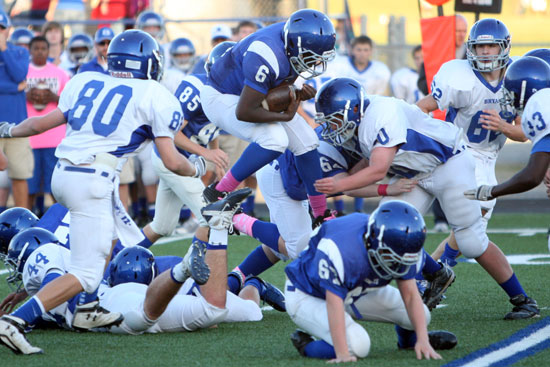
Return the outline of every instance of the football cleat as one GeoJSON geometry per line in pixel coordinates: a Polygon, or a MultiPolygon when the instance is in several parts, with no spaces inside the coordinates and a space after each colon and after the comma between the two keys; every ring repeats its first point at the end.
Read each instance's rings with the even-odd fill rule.
{"type": "Polygon", "coordinates": [[[511,303],[515,306],[512,311],[506,314],[504,318],[506,320],[515,320],[532,318],[540,316],[540,311],[538,307],[537,302],[533,299],[522,294],[520,294],[510,299],[510,303],[511,303]]]}
{"type": "Polygon", "coordinates": [[[294,346],[302,356],[306,356],[305,349],[306,346],[310,343],[314,341],[314,340],[311,335],[308,334],[298,329],[297,328],[293,334],[291,334],[291,339],[292,343],[294,346]]]}
{"type": "Polygon", "coordinates": [[[216,190],[216,184],[217,186],[218,182],[214,182],[205,188],[202,193],[204,201],[207,203],[205,204],[210,204],[220,200],[226,197],[228,193],[229,192],[224,192],[216,190]]]}
{"type": "Polygon", "coordinates": [[[265,281],[258,277],[249,277],[246,279],[251,279],[255,278],[259,280],[263,287],[263,291],[260,294],[260,299],[272,307],[276,310],[282,312],[286,312],[285,297],[283,293],[276,287],[269,282],[265,281]]]}
{"type": "Polygon", "coordinates": [[[109,328],[113,326],[117,326],[122,322],[124,318],[122,314],[118,312],[110,312],[99,305],[99,301],[97,300],[85,304],[77,305],[73,317],[72,326],[75,330],[82,331],[87,331],[98,328],[109,328]]]}
{"type": "Polygon", "coordinates": [[[429,331],[428,333],[429,341],[432,347],[436,350],[446,350],[454,348],[458,342],[456,335],[448,331],[442,330],[435,331],[429,331]]]}
{"type": "Polygon", "coordinates": [[[208,281],[210,274],[210,269],[208,265],[205,261],[206,246],[203,242],[193,241],[187,253],[182,261],[188,275],[195,280],[198,285],[203,285],[208,281]]]}
{"type": "Polygon", "coordinates": [[[233,216],[239,208],[241,202],[249,196],[253,191],[249,188],[244,188],[230,193],[221,200],[210,204],[201,209],[201,213],[207,222],[210,228],[220,230],[226,229],[231,232],[231,228],[233,227],[232,220],[233,216]]]}
{"type": "Polygon", "coordinates": [[[424,302],[430,311],[436,307],[439,303],[444,293],[447,289],[455,280],[456,276],[453,270],[446,264],[440,263],[441,269],[436,272],[432,274],[423,274],[424,278],[429,281],[429,286],[425,291],[422,297],[424,302]]]}
{"type": "Polygon", "coordinates": [[[337,218],[337,212],[333,210],[328,209],[327,208],[323,214],[323,215],[318,216],[313,220],[312,227],[314,229],[321,225],[326,221],[337,218]]]}
{"type": "Polygon", "coordinates": [[[43,353],[42,349],[32,346],[24,335],[24,331],[28,324],[23,320],[21,318],[9,315],[5,315],[0,318],[0,343],[6,346],[16,354],[22,354],[26,355],[43,353]]]}

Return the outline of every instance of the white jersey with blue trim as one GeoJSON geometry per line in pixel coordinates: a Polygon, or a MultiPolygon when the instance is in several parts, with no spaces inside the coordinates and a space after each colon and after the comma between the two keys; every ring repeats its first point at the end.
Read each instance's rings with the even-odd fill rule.
{"type": "Polygon", "coordinates": [[[396,70],[392,75],[390,79],[390,86],[394,97],[404,100],[409,103],[415,103],[423,97],[424,97],[423,93],[419,90],[417,85],[418,77],[418,72],[415,70],[407,67],[396,70]]]}
{"type": "Polygon", "coordinates": [[[172,139],[181,127],[183,116],[180,105],[176,98],[156,81],[113,77],[95,72],[76,74],[67,84],[60,97],[58,107],[65,115],[67,122],[66,136],[56,149],[56,156],[61,159],[66,159],[75,165],[92,163],[98,153],[110,153],[118,157],[134,156],[147,141],[159,137],[168,137],[172,139]]]}
{"type": "Polygon", "coordinates": [[[530,97],[524,109],[521,120],[522,120],[521,126],[524,133],[527,138],[532,141],[534,148],[539,141],[550,134],[550,107],[549,103],[550,99],[550,88],[546,88],[538,91],[530,97]]]}
{"type": "Polygon", "coordinates": [[[441,110],[447,109],[446,120],[454,124],[463,130],[466,137],[468,146],[495,159],[506,140],[506,136],[500,132],[492,131],[483,128],[479,120],[483,110],[495,110],[500,113],[501,117],[508,122],[512,122],[514,118],[513,114],[507,115],[501,110],[499,101],[503,96],[502,81],[496,81],[492,83],[487,82],[479,72],[472,69],[467,60],[452,60],[442,65],[432,82],[432,95],[441,110]]]}
{"type": "Polygon", "coordinates": [[[284,83],[293,84],[298,75],[291,66],[285,48],[283,36],[284,21],[265,27],[246,37],[223,54],[212,66],[209,74],[207,83],[223,94],[240,95],[245,85],[263,94],[267,94],[269,90],[284,83]]]}
{"type": "MultiPolygon", "coordinates": [[[[34,296],[40,289],[44,280],[48,274],[56,273],[62,275],[66,273],[70,263],[70,251],[66,248],[57,244],[49,243],[39,247],[30,254],[23,269],[23,282],[25,289],[29,296],[34,296]]],[[[60,327],[70,328],[72,323],[74,307],[74,298],[72,306],[68,302],[64,302],[58,306],[41,315],[43,320],[57,323],[60,327]]]]}
{"type": "Polygon", "coordinates": [[[360,71],[356,68],[351,57],[344,56],[336,58],[335,62],[335,77],[346,77],[351,78],[359,82],[365,90],[365,94],[384,95],[388,87],[391,73],[388,67],[382,62],[372,59],[364,70],[360,71]]]}
{"type": "MultiPolygon", "coordinates": [[[[370,291],[383,287],[390,283],[391,279],[382,279],[375,273],[370,264],[364,239],[367,228],[369,215],[359,213],[355,213],[326,222],[312,233],[308,247],[302,252],[298,258],[288,265],[285,269],[287,276],[294,286],[303,292],[317,298],[325,299],[325,295],[328,290],[343,299],[345,304],[350,304],[370,291]]],[[[411,267],[410,271],[400,279],[412,279],[422,268],[422,257],[416,266],[411,267]]]]}
{"type": "Polygon", "coordinates": [[[46,275],[51,272],[56,272],[60,274],[65,274],[70,264],[70,250],[57,244],[51,243],[40,246],[30,254],[24,266],[22,276],[25,289],[30,296],[32,296],[38,292],[46,275]]]}
{"type": "Polygon", "coordinates": [[[379,147],[399,147],[388,173],[409,178],[417,177],[421,174],[429,174],[438,166],[464,149],[459,128],[449,123],[434,119],[420,110],[416,105],[412,105],[392,97],[368,96],[370,102],[359,125],[358,136],[361,152],[364,158],[369,159],[373,149],[379,147]]]}

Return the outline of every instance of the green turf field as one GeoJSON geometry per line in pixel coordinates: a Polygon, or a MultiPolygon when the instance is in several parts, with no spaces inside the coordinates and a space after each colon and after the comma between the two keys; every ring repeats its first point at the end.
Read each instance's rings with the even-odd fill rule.
{"type": "MultiPolygon", "coordinates": [[[[301,358],[288,339],[295,327],[286,314],[273,311],[265,311],[263,321],[255,323],[221,324],[218,328],[189,333],[128,336],[48,330],[36,330],[28,335],[31,343],[44,349],[45,354],[36,356],[16,356],[4,348],[0,349],[1,366],[178,366],[287,366],[324,365],[324,361],[301,358]]],[[[441,352],[444,361],[416,361],[412,351],[397,351],[393,324],[362,323],[371,336],[371,354],[357,364],[368,366],[437,366],[461,357],[505,338],[540,319],[521,321],[503,321],[503,317],[511,308],[505,294],[487,274],[476,264],[460,263],[455,268],[457,280],[447,292],[446,306],[432,312],[432,321],[428,329],[448,329],[457,335],[460,344],[453,350],[441,352]]],[[[542,317],[550,316],[550,295],[548,288],[550,258],[545,233],[528,236],[506,233],[494,233],[489,237],[500,246],[506,254],[540,254],[545,256],[546,265],[514,265],[515,270],[529,294],[539,302],[542,317]]],[[[533,228],[546,228],[550,222],[550,215],[501,215],[494,216],[490,224],[490,229],[533,228]]],[[[228,254],[230,267],[236,266],[257,243],[248,237],[240,236],[231,239],[228,254]]],[[[158,255],[174,254],[183,256],[189,240],[158,246],[151,249],[158,255]]],[[[547,365],[550,358],[549,349],[518,362],[519,366],[547,365]]],[[[284,284],[283,264],[279,264],[263,275],[265,279],[280,287],[284,284]]],[[[426,247],[432,251],[444,235],[429,234],[426,247]]],[[[0,297],[5,296],[9,291],[4,279],[6,275],[0,275],[0,297]]]]}

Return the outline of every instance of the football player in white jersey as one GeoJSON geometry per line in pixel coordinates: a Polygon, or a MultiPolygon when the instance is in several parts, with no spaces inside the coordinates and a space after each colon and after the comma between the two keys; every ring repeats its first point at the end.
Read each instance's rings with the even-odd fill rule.
{"type": "Polygon", "coordinates": [[[504,90],[503,108],[507,107],[515,109],[521,116],[522,128],[524,133],[533,144],[531,155],[526,167],[507,181],[497,185],[480,185],[477,189],[464,193],[468,198],[486,201],[500,196],[527,191],[539,185],[543,180],[550,164],[550,113],[550,108],[548,104],[550,97],[550,65],[541,59],[530,56],[525,56],[513,62],[506,72],[503,86],[504,90]]]}
{"type": "MultiPolygon", "coordinates": [[[[356,81],[341,77],[326,83],[316,96],[316,106],[319,121],[325,123],[323,135],[337,145],[345,146],[357,138],[363,158],[368,159],[367,167],[348,177],[337,180],[330,178],[319,179],[315,185],[319,191],[328,194],[354,189],[377,182],[387,176],[414,178],[419,184],[409,193],[400,194],[397,198],[411,203],[422,213],[426,212],[435,198],[437,198],[454,231],[459,250],[468,258],[473,258],[489,273],[508,295],[515,308],[504,317],[508,320],[530,318],[539,316],[539,310],[535,300],[527,296],[506,258],[500,249],[488,239],[483,221],[479,202],[467,200],[462,193],[476,187],[475,162],[465,145],[460,130],[452,124],[431,118],[416,106],[393,98],[374,96],[365,97],[361,87],[356,81]]],[[[425,300],[438,293],[439,281],[426,278],[432,282],[424,295],[425,300]]]]}
{"type": "Polygon", "coordinates": [[[335,60],[335,68],[338,77],[345,77],[357,80],[363,87],[367,94],[378,95],[387,95],[391,73],[388,67],[383,63],[379,61],[371,59],[374,45],[372,39],[367,36],[363,35],[352,39],[351,44],[352,48],[350,57],[342,57],[335,60]]]}
{"type": "Polygon", "coordinates": [[[418,76],[418,71],[423,63],[422,48],[420,44],[412,50],[412,56],[415,65],[415,69],[405,67],[397,70],[391,75],[390,84],[393,95],[397,98],[402,99],[409,103],[415,103],[420,100],[424,96],[417,86],[418,76]]]}
{"type": "MultiPolygon", "coordinates": [[[[496,158],[507,137],[517,141],[526,141],[525,136],[521,130],[520,122],[513,111],[501,111],[499,101],[503,96],[502,85],[504,74],[509,63],[510,35],[505,25],[497,19],[488,18],[476,22],[472,27],[467,43],[467,60],[452,60],[442,65],[432,82],[431,93],[416,104],[427,113],[436,109],[447,110],[446,120],[463,129],[467,142],[467,146],[476,161],[476,181],[478,185],[497,185],[495,170],[496,158]]],[[[443,261],[453,264],[458,253],[455,239],[452,233],[449,237],[443,241],[434,254],[436,258],[441,257],[443,261]]],[[[496,200],[481,202],[485,229],[491,216],[496,200]]]]}
{"type": "MultiPolygon", "coordinates": [[[[52,192],[57,200],[69,209],[71,217],[70,233],[72,241],[71,264],[69,272],[48,284],[11,315],[1,317],[0,322],[3,328],[9,328],[13,331],[10,341],[14,350],[24,354],[40,353],[42,349],[32,346],[24,337],[22,331],[27,323],[31,323],[44,313],[83,291],[90,293],[95,291],[101,280],[105,263],[111,250],[111,241],[115,232],[121,232],[131,221],[124,223],[115,222],[114,210],[120,210],[117,200],[118,169],[122,166],[126,158],[135,154],[146,140],[154,140],[165,166],[176,173],[187,176],[199,176],[204,173],[204,161],[198,160],[193,164],[177,152],[173,142],[174,134],[180,130],[183,116],[177,99],[157,82],[163,72],[159,47],[153,38],[140,30],[130,30],[116,36],[111,43],[108,52],[108,65],[112,76],[90,72],[76,75],[67,85],[60,98],[58,108],[45,116],[28,119],[16,126],[6,123],[0,124],[2,138],[34,135],[64,123],[68,124],[66,136],[55,151],[59,161],[52,177],[52,192]]],[[[95,302],[76,309],[72,325],[85,329],[121,322],[121,315],[106,313],[95,302]]]]}

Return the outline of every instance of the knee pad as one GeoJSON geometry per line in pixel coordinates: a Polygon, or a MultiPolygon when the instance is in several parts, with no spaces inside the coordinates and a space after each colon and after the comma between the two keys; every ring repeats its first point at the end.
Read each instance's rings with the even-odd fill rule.
{"type": "Polygon", "coordinates": [[[142,167],[141,176],[143,184],[146,186],[157,184],[159,179],[155,172],[154,171],[151,164],[147,164],[142,167]]]}
{"type": "Polygon", "coordinates": [[[370,350],[371,343],[370,338],[367,332],[363,327],[356,323],[354,323],[349,327],[347,328],[348,342],[348,347],[353,355],[359,358],[363,358],[367,356],[370,350]]]}
{"type": "Polygon", "coordinates": [[[455,230],[455,237],[459,249],[466,258],[476,258],[482,255],[487,249],[489,240],[484,230],[484,225],[482,220],[479,220],[470,226],[459,230],[455,230]]]}
{"type": "Polygon", "coordinates": [[[175,217],[171,220],[162,222],[158,220],[157,221],[154,216],[153,220],[150,225],[151,229],[156,233],[164,237],[171,236],[174,231],[178,223],[178,217],[175,217]]]}
{"type": "Polygon", "coordinates": [[[209,303],[205,300],[207,305],[207,310],[208,318],[209,322],[205,325],[201,326],[204,328],[214,325],[218,324],[224,321],[228,313],[228,309],[226,308],[220,308],[213,305],[209,303]]]}
{"type": "Polygon", "coordinates": [[[76,268],[70,268],[69,273],[76,277],[80,283],[83,289],[87,293],[93,293],[99,286],[103,278],[103,265],[96,269],[95,274],[93,269],[88,269],[84,270],[76,268]]]}

